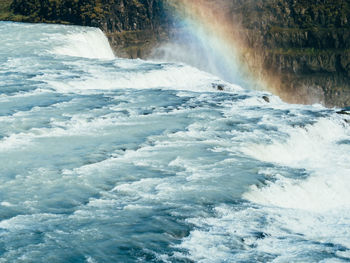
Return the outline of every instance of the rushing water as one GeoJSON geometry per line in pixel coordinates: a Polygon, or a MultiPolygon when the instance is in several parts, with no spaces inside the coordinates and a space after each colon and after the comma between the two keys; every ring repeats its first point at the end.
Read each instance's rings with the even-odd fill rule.
{"type": "Polygon", "coordinates": [[[271,95],[242,88],[225,82],[214,76],[183,64],[150,62],[115,58],[102,32],[97,29],[51,25],[29,25],[2,22],[0,26],[0,211],[0,262],[90,262],[350,262],[350,138],[349,117],[318,105],[310,106],[288,105],[271,95]],[[218,85],[226,86],[224,92],[212,88],[218,85]],[[270,96],[270,104],[263,100],[262,95],[270,96]]]}

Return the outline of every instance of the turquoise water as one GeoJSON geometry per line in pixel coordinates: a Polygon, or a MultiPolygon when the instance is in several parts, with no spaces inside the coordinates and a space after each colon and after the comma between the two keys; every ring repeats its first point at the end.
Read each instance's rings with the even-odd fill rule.
{"type": "Polygon", "coordinates": [[[336,114],[336,109],[326,109],[319,105],[308,106],[290,105],[267,93],[251,91],[184,64],[120,59],[114,57],[102,32],[96,29],[53,25],[32,25],[1,22],[0,28],[0,107],[0,262],[277,262],[350,262],[350,139],[349,116],[336,114]],[[212,87],[223,84],[225,91],[218,91],[212,87]],[[263,95],[270,96],[270,103],[264,102],[263,95]]]}

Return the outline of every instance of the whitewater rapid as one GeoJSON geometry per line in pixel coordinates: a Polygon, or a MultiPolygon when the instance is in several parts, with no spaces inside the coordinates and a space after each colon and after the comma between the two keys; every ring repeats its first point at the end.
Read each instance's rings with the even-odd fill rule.
{"type": "Polygon", "coordinates": [[[105,36],[99,29],[70,26],[0,22],[0,49],[0,262],[250,262],[350,262],[350,126],[350,116],[318,105],[303,106],[283,103],[278,97],[236,85],[234,81],[227,82],[214,75],[182,63],[119,59],[114,55],[105,36]],[[269,104],[262,96],[269,96],[269,104]],[[224,91],[216,90],[219,85],[224,91]]]}

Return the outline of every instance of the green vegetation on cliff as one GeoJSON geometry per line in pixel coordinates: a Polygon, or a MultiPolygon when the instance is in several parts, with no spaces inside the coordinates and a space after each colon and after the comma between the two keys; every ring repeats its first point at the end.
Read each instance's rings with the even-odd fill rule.
{"type": "Polygon", "coordinates": [[[23,16],[23,21],[34,22],[60,23],[67,24],[73,24],[94,26],[98,26],[98,20],[103,19],[104,15],[101,0],[12,0],[11,10],[14,14],[23,16]]]}
{"type": "Polygon", "coordinates": [[[0,19],[3,20],[7,18],[11,15],[10,7],[12,0],[4,0],[0,2],[0,19]]]}
{"type": "Polygon", "coordinates": [[[1,0],[0,3],[0,20],[4,21],[23,21],[24,19],[25,18],[21,15],[15,15],[13,10],[11,7],[13,0],[1,0]]]}
{"type": "Polygon", "coordinates": [[[106,32],[110,32],[130,30],[141,30],[154,28],[154,25],[158,23],[162,17],[162,13],[158,11],[162,8],[162,0],[13,0],[11,1],[7,0],[7,2],[12,2],[10,5],[11,12],[17,15],[21,15],[24,21],[35,22],[61,23],[100,27],[106,32]]]}
{"type": "Polygon", "coordinates": [[[103,18],[103,14],[100,1],[91,1],[69,0],[0,0],[0,20],[5,20],[21,22],[36,22],[57,23],[70,24],[91,25],[93,20],[99,17],[103,18]]]}

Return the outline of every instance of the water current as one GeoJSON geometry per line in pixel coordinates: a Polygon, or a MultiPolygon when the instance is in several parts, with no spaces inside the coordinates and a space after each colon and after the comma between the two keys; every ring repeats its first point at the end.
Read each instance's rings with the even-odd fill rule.
{"type": "Polygon", "coordinates": [[[303,106],[284,103],[276,96],[226,82],[215,76],[185,64],[179,63],[121,59],[114,56],[106,38],[99,29],[68,26],[0,22],[0,101],[0,262],[70,262],[74,263],[135,262],[350,262],[350,116],[318,105],[303,106]],[[270,102],[265,101],[263,96],[269,97],[270,102]]]}

